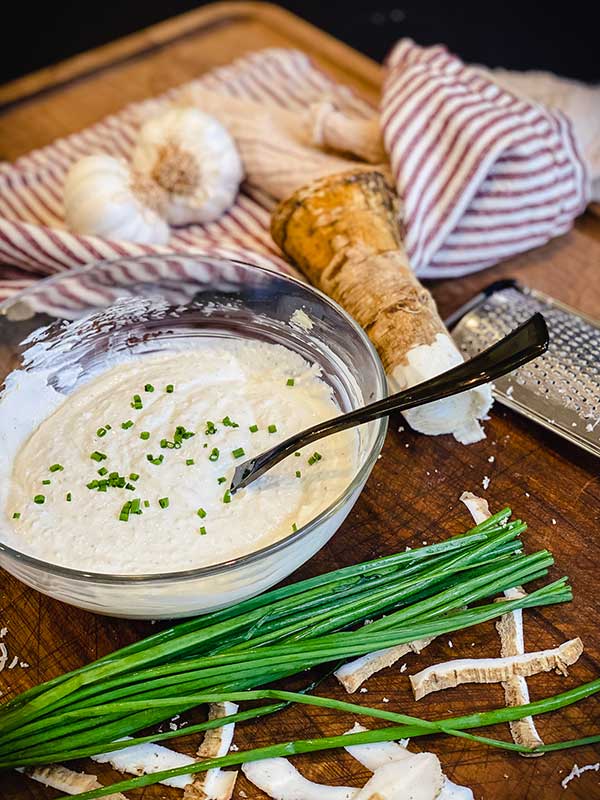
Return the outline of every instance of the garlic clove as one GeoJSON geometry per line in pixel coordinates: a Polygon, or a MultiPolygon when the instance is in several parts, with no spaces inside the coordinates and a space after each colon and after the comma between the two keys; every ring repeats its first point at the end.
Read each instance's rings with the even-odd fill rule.
{"type": "Polygon", "coordinates": [[[131,171],[127,164],[107,154],[99,154],[84,157],[72,166],[66,178],[64,188],[64,203],[65,221],[68,229],[76,233],[148,244],[164,244],[169,240],[170,231],[163,217],[166,201],[165,192],[146,178],[131,171]]]}
{"type": "Polygon", "coordinates": [[[169,222],[175,225],[210,222],[218,218],[233,205],[243,176],[243,166],[233,138],[219,121],[195,108],[173,108],[149,120],[141,127],[132,156],[132,163],[138,174],[152,180],[168,194],[166,215],[169,222]]]}

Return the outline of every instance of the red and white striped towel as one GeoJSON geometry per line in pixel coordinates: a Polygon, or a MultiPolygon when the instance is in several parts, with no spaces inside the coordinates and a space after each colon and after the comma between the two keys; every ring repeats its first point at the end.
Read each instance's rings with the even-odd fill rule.
{"type": "Polygon", "coordinates": [[[398,43],[388,60],[381,107],[381,125],[398,190],[404,204],[407,250],[415,272],[426,277],[457,276],[479,270],[515,254],[539,245],[570,229],[573,220],[586,206],[589,191],[587,174],[576,143],[571,121],[561,112],[517,96],[496,84],[483,69],[466,66],[442,47],[420,48],[408,39],[398,43]]]}
{"type": "MultiPolygon", "coordinates": [[[[495,84],[479,70],[465,66],[441,47],[424,49],[403,40],[390,55],[382,99],[381,118],[383,136],[399,192],[404,201],[407,244],[416,273],[427,277],[462,275],[539,244],[568,229],[574,217],[584,208],[587,196],[585,168],[577,150],[569,120],[561,113],[515,96],[495,84]]],[[[97,260],[171,252],[231,257],[294,274],[269,237],[269,222],[272,199],[246,186],[233,208],[217,222],[174,229],[168,247],[148,246],[72,234],[64,229],[61,189],[69,166],[81,156],[101,151],[128,159],[139,123],[174,100],[184,86],[157,98],[133,105],[87,129],[0,167],[0,264],[0,300],[44,277],[97,260]]],[[[250,55],[193,82],[213,91],[298,111],[325,98],[346,114],[362,119],[376,113],[368,104],[324,74],[303,53],[272,49],[250,55]]]]}

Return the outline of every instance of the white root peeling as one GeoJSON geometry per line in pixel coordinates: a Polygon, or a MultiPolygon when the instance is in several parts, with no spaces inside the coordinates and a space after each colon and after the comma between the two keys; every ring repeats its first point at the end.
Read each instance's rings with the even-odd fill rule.
{"type": "Polygon", "coordinates": [[[491,515],[489,508],[488,501],[470,492],[464,491],[459,498],[468,509],[476,525],[478,525],[488,519],[491,515]]]}
{"type": "MultiPolygon", "coordinates": [[[[411,755],[406,749],[409,739],[404,739],[397,742],[392,741],[377,743],[368,743],[360,745],[348,745],[344,749],[363,766],[370,771],[374,772],[382,766],[393,761],[398,761],[411,755]]],[[[345,732],[346,735],[363,732],[369,730],[356,722],[352,729],[345,732]]]]}
{"type": "MultiPolygon", "coordinates": [[[[497,621],[496,626],[501,642],[501,657],[507,657],[519,655],[525,653],[522,609],[517,609],[504,615],[497,621]]],[[[515,743],[531,748],[542,745],[543,741],[538,732],[532,715],[509,723],[512,738],[515,743]]],[[[502,682],[507,707],[515,707],[528,704],[530,700],[529,690],[525,677],[521,676],[515,676],[506,681],[502,682]]],[[[467,507],[476,524],[483,522],[491,516],[487,500],[477,496],[470,492],[463,492],[460,499],[467,507]]],[[[508,599],[513,599],[524,594],[521,586],[504,591],[504,596],[508,599]]],[[[543,754],[522,754],[523,757],[537,757],[543,754]]]]}
{"type": "Polygon", "coordinates": [[[562,789],[566,789],[568,785],[573,779],[578,778],[584,773],[588,771],[600,772],[600,761],[595,763],[586,765],[580,767],[575,763],[570,773],[561,782],[562,789]]]}
{"type": "MultiPolygon", "coordinates": [[[[194,764],[196,759],[156,744],[146,743],[107,753],[90,756],[93,760],[99,763],[109,763],[116,770],[139,776],[156,772],[194,764]]],[[[192,780],[191,775],[186,774],[159,781],[165,785],[184,789],[192,780]]]]}
{"type": "MultiPolygon", "coordinates": [[[[383,766],[393,761],[401,761],[410,758],[414,755],[405,748],[409,740],[401,740],[397,742],[368,743],[363,745],[351,745],[346,747],[347,752],[351,755],[369,771],[375,772],[383,766]]],[[[441,791],[435,800],[473,800],[472,790],[468,787],[460,786],[449,780],[444,774],[441,791]]],[[[348,734],[367,731],[366,728],[356,723],[353,728],[345,733],[348,734]]]]}
{"type": "MultiPolygon", "coordinates": [[[[216,768],[194,775],[191,782],[184,788],[184,800],[229,800],[232,796],[237,776],[237,771],[226,772],[216,768]]],[[[201,759],[221,757],[227,755],[231,747],[235,729],[235,723],[229,723],[218,728],[208,730],[205,735],[198,749],[197,754],[201,759]]],[[[239,706],[234,703],[227,701],[210,704],[208,716],[209,720],[226,717],[237,713],[239,706]]]]}
{"type": "MultiPolygon", "coordinates": [[[[110,763],[116,770],[136,775],[141,775],[188,765],[196,763],[196,759],[157,744],[147,743],[104,754],[95,755],[91,758],[99,763],[110,763]]],[[[186,790],[186,798],[197,800],[228,800],[232,795],[237,772],[223,772],[215,768],[200,776],[200,783],[190,773],[159,781],[165,785],[186,790]]],[[[233,723],[207,732],[197,754],[203,758],[226,755],[231,745],[234,729],[233,723]]],[[[209,718],[219,717],[236,713],[238,706],[232,703],[212,704],[209,711],[209,718]]]]}
{"type": "Polygon", "coordinates": [[[563,675],[567,675],[567,668],[576,662],[584,650],[580,639],[576,638],[568,641],[553,649],[528,653],[506,658],[458,659],[431,666],[410,677],[415,698],[418,700],[433,692],[469,683],[489,683],[504,682],[516,676],[526,677],[554,669],[563,675]]]}
{"type": "Polygon", "coordinates": [[[345,664],[333,674],[344,687],[348,693],[353,693],[360,687],[362,683],[378,671],[391,666],[404,656],[410,653],[419,653],[432,642],[434,638],[419,640],[372,652],[345,664]]]}
{"type": "MultiPolygon", "coordinates": [[[[517,609],[502,616],[496,623],[496,628],[500,637],[502,657],[510,657],[525,654],[522,609],[517,609]]],[[[509,723],[512,738],[515,743],[534,748],[543,744],[532,717],[528,716],[520,720],[513,721],[509,723]]],[[[529,690],[525,677],[521,676],[515,676],[502,683],[507,706],[512,707],[528,704],[530,700],[529,690]]],[[[504,591],[506,599],[514,599],[525,594],[522,589],[518,587],[504,591]]],[[[526,757],[537,757],[544,754],[520,754],[526,757]]]]}
{"type": "Polygon", "coordinates": [[[273,758],[254,762],[250,762],[242,765],[242,770],[247,779],[274,800],[353,800],[360,790],[352,787],[340,786],[329,786],[311,782],[299,773],[297,769],[285,758],[273,758]]]}
{"type": "Polygon", "coordinates": [[[409,798],[413,800],[437,800],[440,796],[444,781],[439,759],[432,753],[409,754],[409,758],[388,763],[377,769],[371,778],[352,800],[405,800],[409,798]]]}
{"type": "MultiPolygon", "coordinates": [[[[74,795],[103,787],[95,775],[77,772],[57,763],[45,766],[22,768],[16,770],[44,785],[70,795],[74,795]]],[[[128,800],[122,793],[115,793],[106,797],[106,800],[128,800]]]]}

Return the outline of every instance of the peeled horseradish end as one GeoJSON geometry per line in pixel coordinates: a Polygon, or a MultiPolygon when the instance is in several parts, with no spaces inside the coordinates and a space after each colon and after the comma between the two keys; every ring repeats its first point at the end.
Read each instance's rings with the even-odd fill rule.
{"type": "MultiPolygon", "coordinates": [[[[319,179],[299,189],[274,210],[271,222],[271,236],[286,255],[313,283],[347,310],[364,329],[375,346],[384,365],[391,391],[398,391],[426,380],[462,362],[463,358],[444,326],[432,297],[414,275],[404,248],[398,197],[382,172],[358,168],[319,179]]],[[[492,406],[491,386],[487,385],[407,412],[403,415],[414,429],[430,435],[451,433],[464,445],[486,437],[479,422],[492,406]]]]}

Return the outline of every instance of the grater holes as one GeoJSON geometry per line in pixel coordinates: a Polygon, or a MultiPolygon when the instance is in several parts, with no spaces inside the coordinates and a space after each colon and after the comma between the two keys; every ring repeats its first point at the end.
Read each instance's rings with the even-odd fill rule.
{"type": "Polygon", "coordinates": [[[550,304],[514,289],[508,289],[491,296],[469,315],[478,322],[476,326],[464,326],[465,337],[457,336],[465,355],[474,355],[526,320],[536,311],[541,311],[546,319],[551,337],[548,350],[535,361],[516,370],[511,381],[517,394],[523,387],[530,390],[532,397],[523,398],[525,404],[535,409],[535,394],[548,418],[558,422],[563,408],[562,421],[582,418],[589,419],[600,414],[600,332],[593,325],[550,304]]]}

